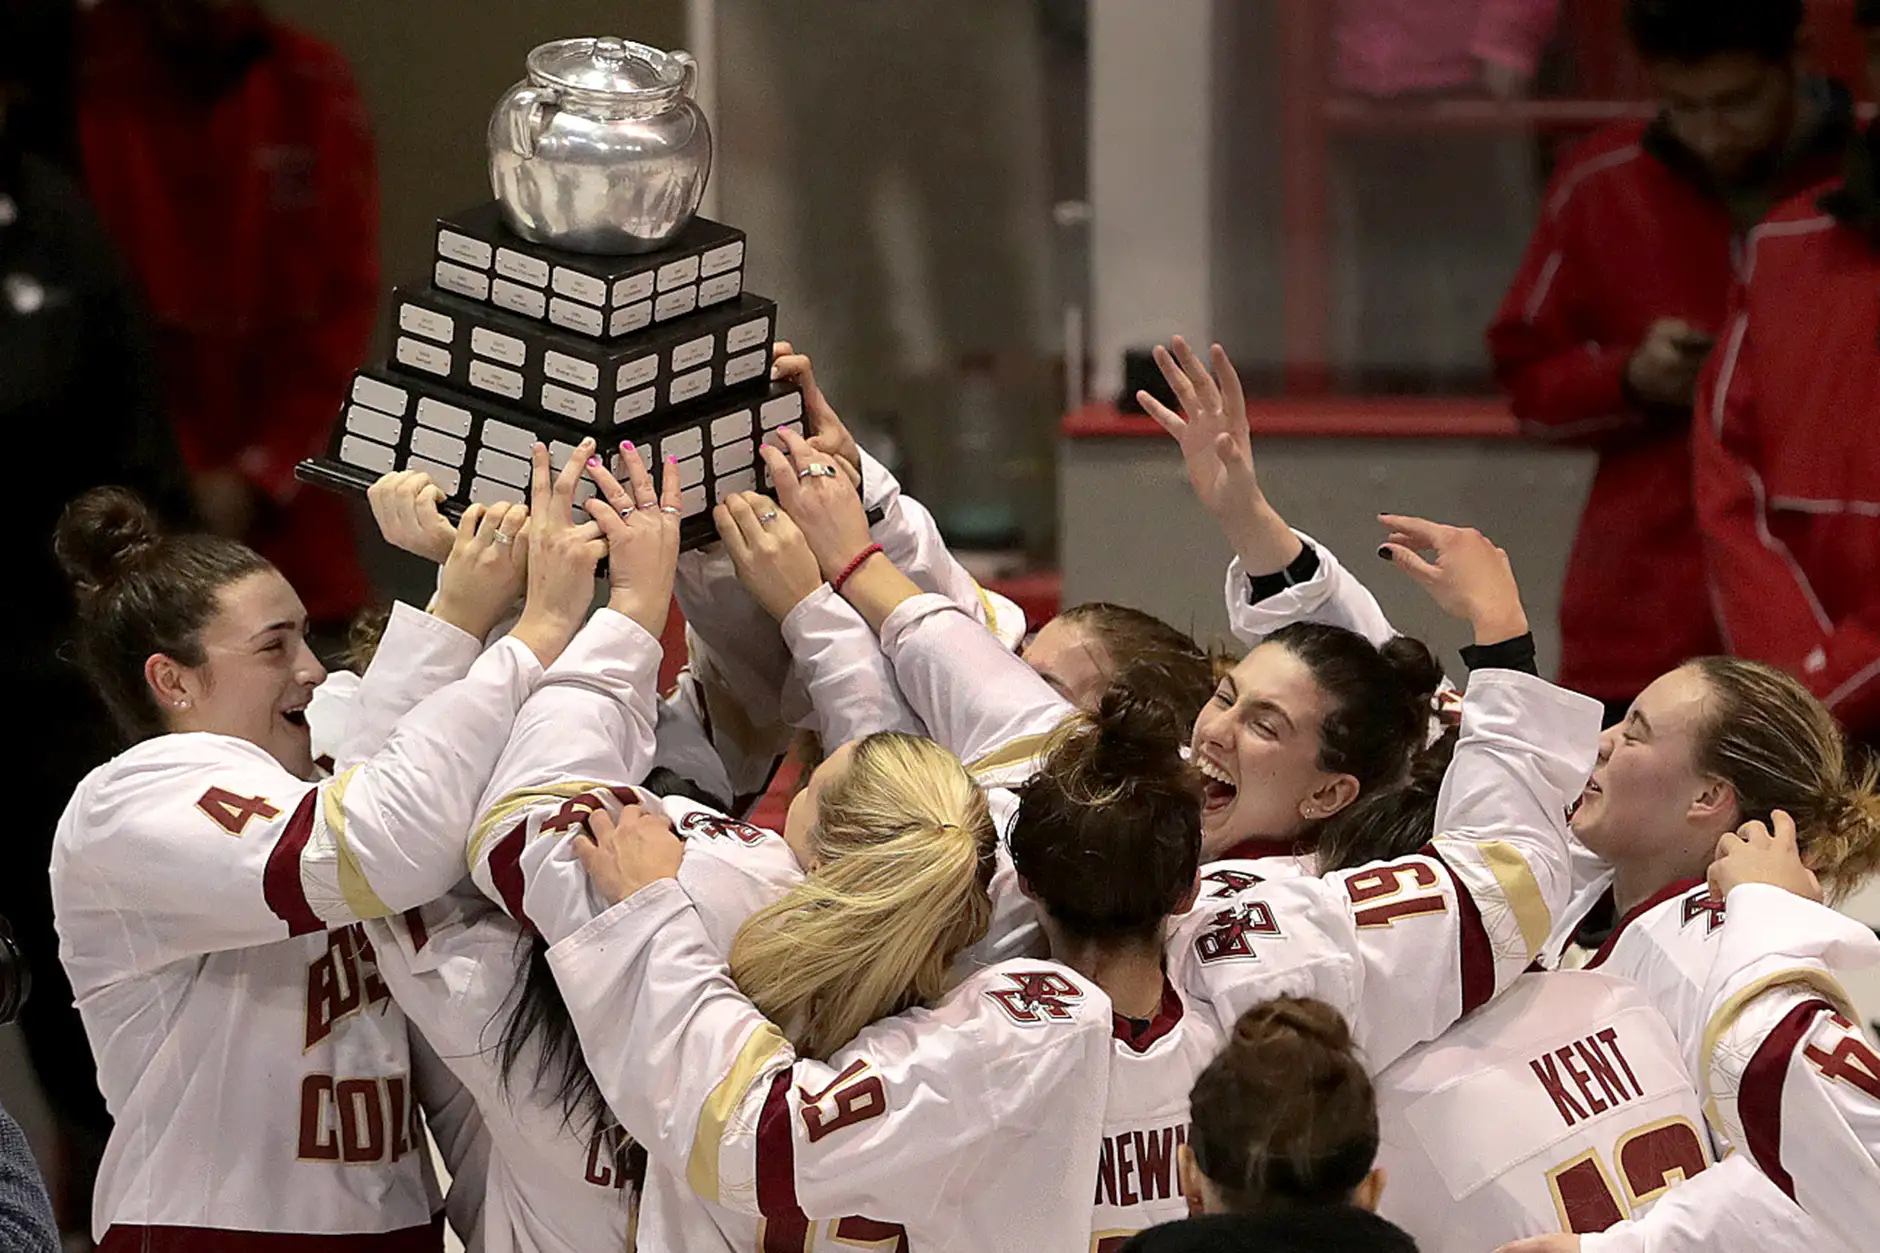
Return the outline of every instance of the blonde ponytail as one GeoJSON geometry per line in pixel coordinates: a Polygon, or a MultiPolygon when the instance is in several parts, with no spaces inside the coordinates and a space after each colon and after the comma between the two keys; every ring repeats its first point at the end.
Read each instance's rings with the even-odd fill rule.
{"type": "Polygon", "coordinates": [[[1802,860],[1816,873],[1831,904],[1841,900],[1880,869],[1880,768],[1856,759],[1831,711],[1794,677],[1765,665],[1735,658],[1705,657],[1690,663],[1706,680],[1711,696],[1709,717],[1695,749],[1699,770],[1723,779],[1736,791],[1741,819],[1767,821],[1774,810],[1785,810],[1795,821],[1802,860]]]}
{"type": "Polygon", "coordinates": [[[995,834],[983,795],[954,756],[928,740],[887,732],[858,741],[844,773],[821,791],[818,819],[810,837],[820,864],[782,900],[754,915],[739,931],[730,954],[730,972],[740,987],[806,1057],[827,1058],[874,1020],[941,998],[950,986],[949,968],[959,952],[984,937],[992,910],[987,892],[995,834]]]}

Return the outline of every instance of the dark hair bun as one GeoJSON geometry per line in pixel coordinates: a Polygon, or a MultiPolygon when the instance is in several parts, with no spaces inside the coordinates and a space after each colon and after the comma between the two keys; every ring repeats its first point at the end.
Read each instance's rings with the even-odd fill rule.
{"type": "Polygon", "coordinates": [[[155,549],[163,534],[154,514],[135,493],[122,487],[106,486],[88,490],[66,505],[55,531],[53,550],[80,597],[88,597],[120,580],[143,557],[155,549]]]}
{"type": "Polygon", "coordinates": [[[1289,1040],[1294,1046],[1307,1045],[1315,1051],[1346,1055],[1354,1053],[1355,1043],[1350,1026],[1341,1014],[1327,1003],[1313,999],[1282,997],[1255,1006],[1242,1014],[1234,1029],[1233,1046],[1258,1049],[1270,1049],[1277,1045],[1284,1047],[1289,1040]]]}
{"type": "Polygon", "coordinates": [[[1117,783],[1186,773],[1180,750],[1187,730],[1164,703],[1141,699],[1120,683],[1109,688],[1100,699],[1097,710],[1089,716],[1084,766],[1096,778],[1117,783]]]}
{"type": "Polygon", "coordinates": [[[1428,647],[1419,640],[1398,634],[1379,648],[1379,652],[1402,684],[1408,698],[1427,716],[1428,706],[1445,677],[1441,666],[1428,647]]]}

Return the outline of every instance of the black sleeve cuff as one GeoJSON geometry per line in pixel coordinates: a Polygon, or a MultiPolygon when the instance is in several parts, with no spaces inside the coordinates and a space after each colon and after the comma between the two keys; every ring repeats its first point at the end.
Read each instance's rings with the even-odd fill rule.
{"type": "Polygon", "coordinates": [[[1470,672],[1482,669],[1502,669],[1522,672],[1538,676],[1534,635],[1530,632],[1517,637],[1490,645],[1471,645],[1461,649],[1462,659],[1470,672]]]}
{"type": "Polygon", "coordinates": [[[1321,565],[1320,554],[1312,543],[1304,542],[1301,553],[1281,572],[1259,576],[1247,576],[1249,588],[1250,604],[1257,604],[1313,577],[1319,572],[1321,565]]]}

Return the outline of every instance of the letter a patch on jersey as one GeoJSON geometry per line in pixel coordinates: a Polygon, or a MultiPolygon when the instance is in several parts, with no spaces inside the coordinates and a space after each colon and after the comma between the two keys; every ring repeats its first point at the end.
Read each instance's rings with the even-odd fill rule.
{"type": "Polygon", "coordinates": [[[1222,911],[1215,916],[1208,929],[1198,935],[1195,944],[1198,957],[1205,963],[1234,959],[1255,957],[1252,941],[1254,937],[1277,937],[1282,934],[1268,905],[1261,901],[1251,901],[1222,911]]]}
{"type": "Polygon", "coordinates": [[[1682,904],[1681,927],[1701,918],[1706,919],[1706,935],[1715,932],[1722,924],[1725,914],[1724,902],[1713,899],[1710,895],[1710,889],[1706,886],[1686,897],[1682,904]]]}
{"type": "Polygon", "coordinates": [[[1009,973],[1004,976],[1013,986],[1007,988],[990,990],[985,994],[997,1003],[1013,1021],[1027,1026],[1049,1020],[1062,1021],[1074,1017],[1069,1004],[1083,999],[1084,991],[1059,973],[1048,971],[1009,973]]]}
{"type": "Polygon", "coordinates": [[[712,839],[724,839],[733,838],[747,845],[754,845],[764,838],[765,832],[758,828],[733,819],[700,811],[692,811],[684,815],[679,825],[681,835],[688,835],[695,832],[712,839]]]}

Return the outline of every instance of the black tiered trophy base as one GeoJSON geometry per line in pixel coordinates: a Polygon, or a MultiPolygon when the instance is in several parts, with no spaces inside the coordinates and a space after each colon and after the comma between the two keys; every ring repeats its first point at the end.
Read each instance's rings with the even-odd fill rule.
{"type": "MultiPolygon", "coordinates": [[[[326,453],[299,465],[298,478],[361,495],[385,472],[421,469],[446,493],[441,509],[456,518],[471,504],[527,499],[531,444],[543,441],[559,469],[582,438],[594,437],[606,453],[623,440],[632,440],[649,466],[674,457],[683,487],[681,546],[695,549],[716,539],[710,512],[726,495],[769,487],[757,448],[766,435],[788,425],[802,432],[803,398],[795,388],[769,382],[770,345],[777,329],[775,303],[743,292],[744,234],[697,218],[665,250],[633,257],[593,257],[546,248],[509,233],[494,203],[438,221],[435,285],[397,288],[392,299],[390,360],[358,370],[326,453]]],[[[594,491],[584,478],[582,498],[594,491]]]]}
{"type": "MultiPolygon", "coordinates": [[[[473,502],[524,501],[529,491],[530,447],[536,440],[549,445],[551,462],[559,470],[589,431],[508,407],[431,381],[370,367],[355,373],[351,400],[325,455],[302,463],[296,474],[305,481],[362,495],[382,474],[403,469],[424,470],[446,495],[440,509],[454,519],[473,502]]],[[[681,546],[697,548],[716,539],[710,511],[722,498],[739,491],[768,491],[768,481],[756,449],[765,436],[787,426],[802,433],[803,397],[793,386],[770,383],[630,425],[618,438],[631,440],[648,466],[660,466],[668,455],[675,459],[682,488],[681,546]]],[[[579,499],[594,494],[585,478],[579,499]]],[[[618,439],[601,446],[608,452],[618,439]]]]}

